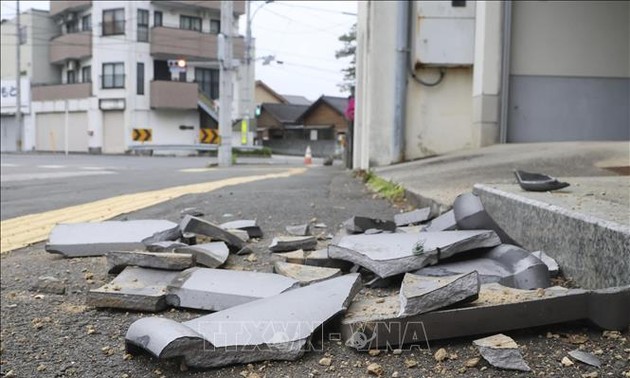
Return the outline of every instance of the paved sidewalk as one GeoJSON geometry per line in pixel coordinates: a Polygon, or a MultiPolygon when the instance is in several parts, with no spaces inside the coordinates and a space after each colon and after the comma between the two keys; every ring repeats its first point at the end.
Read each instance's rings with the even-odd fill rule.
{"type": "MultiPolygon", "coordinates": [[[[438,205],[443,209],[449,208],[459,193],[471,191],[475,183],[494,184],[515,184],[516,180],[512,171],[516,169],[547,174],[561,179],[570,183],[579,181],[570,178],[579,177],[614,176],[621,182],[629,180],[628,176],[620,176],[605,167],[630,167],[630,142],[563,142],[557,143],[512,144],[496,145],[480,149],[464,151],[375,169],[376,175],[401,185],[423,205],[433,204],[438,205]]],[[[597,197],[620,203],[628,203],[629,194],[622,185],[609,185],[605,191],[594,187],[593,194],[597,197]]]]}

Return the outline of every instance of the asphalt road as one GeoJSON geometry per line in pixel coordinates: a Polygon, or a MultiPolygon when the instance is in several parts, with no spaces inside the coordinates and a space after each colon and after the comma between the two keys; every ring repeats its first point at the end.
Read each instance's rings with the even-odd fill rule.
{"type": "Polygon", "coordinates": [[[216,163],[216,158],[202,157],[161,157],[86,155],[40,154],[1,154],[0,159],[1,176],[0,209],[0,221],[19,216],[47,211],[90,202],[123,194],[128,194],[189,184],[212,181],[231,177],[248,176],[262,173],[279,172],[290,166],[303,166],[303,159],[298,157],[248,158],[239,158],[239,164],[229,169],[208,168],[212,163],[216,163]]]}
{"type": "MultiPolygon", "coordinates": [[[[533,373],[506,372],[492,368],[483,360],[474,368],[463,367],[466,360],[480,356],[468,338],[432,342],[429,350],[406,350],[400,355],[385,350],[377,357],[355,351],[334,340],[322,339],[320,351],[311,351],[295,362],[273,361],[201,371],[181,371],[176,361],[160,361],[144,356],[127,357],[124,348],[124,338],[129,325],[138,319],[152,314],[95,309],[85,305],[86,292],[110,281],[104,257],[65,259],[45,252],[42,243],[1,255],[0,306],[1,315],[0,346],[0,375],[20,377],[162,377],[185,376],[214,377],[367,377],[367,365],[374,362],[382,366],[385,376],[415,377],[424,376],[456,377],[465,376],[559,376],[578,377],[596,372],[601,376],[621,377],[629,369],[630,347],[627,330],[616,338],[604,337],[601,331],[581,322],[505,333],[514,338],[533,373]],[[567,352],[577,348],[596,353],[603,362],[600,370],[578,363],[564,368],[560,362],[567,352]],[[39,276],[53,276],[66,283],[65,295],[42,294],[29,290],[39,276]],[[437,363],[433,356],[438,348],[445,348],[450,357],[437,363]],[[331,357],[330,368],[318,364],[323,356],[331,357]]],[[[303,174],[222,188],[208,193],[188,195],[115,218],[118,219],[166,219],[177,222],[182,208],[196,207],[204,211],[206,219],[216,222],[255,217],[265,233],[264,238],[250,244],[258,261],[250,262],[243,256],[231,255],[225,268],[270,272],[276,258],[267,249],[273,237],[285,234],[284,226],[312,221],[326,223],[326,232],[335,233],[343,221],[355,214],[390,219],[398,210],[385,200],[377,198],[347,172],[338,167],[312,167],[303,174]]],[[[205,159],[109,157],[72,156],[62,164],[60,157],[18,156],[33,163],[29,169],[6,171],[19,167],[3,166],[3,210],[17,206],[13,216],[47,205],[57,206],[133,190],[144,190],[243,174],[260,174],[262,170],[287,169],[283,167],[247,166],[188,175],[180,169],[205,167],[205,159]],[[33,190],[30,195],[38,195],[35,207],[30,208],[23,203],[29,196],[12,192],[12,200],[5,203],[5,178],[12,174],[50,172],[78,172],[85,162],[117,172],[113,174],[7,181],[6,185],[15,187],[14,192],[33,190]],[[38,165],[70,165],[73,161],[72,169],[38,167],[38,165]],[[48,188],[55,188],[54,196],[49,194],[48,188]]],[[[180,322],[200,316],[204,313],[179,309],[157,314],[180,322]]],[[[364,289],[359,295],[383,295],[385,290],[364,289]]],[[[2,164],[19,164],[13,160],[3,157],[2,164]]]]}

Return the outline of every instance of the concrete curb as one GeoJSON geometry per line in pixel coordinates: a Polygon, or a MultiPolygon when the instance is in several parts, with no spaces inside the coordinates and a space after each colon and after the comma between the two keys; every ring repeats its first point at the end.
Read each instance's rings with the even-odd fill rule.
{"type": "Polygon", "coordinates": [[[542,250],[556,259],[564,272],[582,287],[592,289],[621,286],[630,284],[630,227],[594,216],[530,198],[516,193],[512,193],[486,185],[475,184],[473,192],[480,197],[485,208],[493,219],[515,240],[529,251],[542,250]]]}

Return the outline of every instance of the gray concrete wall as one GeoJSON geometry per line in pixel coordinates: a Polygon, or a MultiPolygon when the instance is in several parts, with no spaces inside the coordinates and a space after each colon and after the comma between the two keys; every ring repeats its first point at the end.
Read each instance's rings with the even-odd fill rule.
{"type": "Polygon", "coordinates": [[[335,140],[321,140],[317,141],[301,140],[268,140],[263,142],[263,145],[271,148],[274,154],[278,154],[300,156],[304,156],[307,146],[311,146],[312,157],[328,157],[334,154],[337,143],[335,140]]]}
{"type": "Polygon", "coordinates": [[[630,78],[602,78],[531,76],[512,75],[510,79],[510,94],[509,125],[507,138],[508,142],[578,141],[585,140],[630,140],[630,112],[628,106],[630,102],[630,78]]]}
{"type": "Polygon", "coordinates": [[[630,100],[630,3],[617,1],[524,1],[513,3],[510,78],[510,94],[507,137],[508,142],[566,141],[592,140],[628,140],[630,136],[630,114],[628,107],[630,100]]]}

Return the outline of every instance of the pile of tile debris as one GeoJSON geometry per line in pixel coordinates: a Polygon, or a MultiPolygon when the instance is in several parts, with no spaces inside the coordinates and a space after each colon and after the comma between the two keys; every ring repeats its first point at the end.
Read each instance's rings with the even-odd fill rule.
{"type": "Polygon", "coordinates": [[[336,236],[314,237],[310,228],[326,228],[323,224],[288,225],[287,235],[273,238],[268,251],[275,256],[274,273],[267,273],[222,269],[230,253],[243,254],[253,253],[247,242],[264,237],[255,220],[241,220],[218,225],[201,218],[203,214],[186,210],[179,224],[162,220],[143,220],[57,225],[52,231],[45,250],[69,257],[106,255],[110,274],[118,274],[111,282],[88,293],[87,304],[96,307],[155,312],[171,307],[205,310],[213,312],[183,323],[160,317],[147,317],[136,321],[127,329],[126,342],[129,353],[145,352],[162,359],[180,358],[187,367],[206,368],[268,360],[296,360],[305,353],[315,330],[337,315],[343,314],[339,325],[343,341],[349,347],[362,350],[426,343],[430,340],[481,334],[496,334],[473,342],[483,358],[498,368],[529,371],[514,340],[497,332],[587,318],[605,329],[620,329],[628,326],[626,315],[630,306],[630,286],[591,291],[551,286],[550,278],[559,273],[558,263],[541,251],[531,252],[518,247],[490,218],[475,195],[468,193],[458,197],[451,210],[432,219],[430,208],[397,214],[393,221],[354,216],[346,221],[336,236]],[[390,288],[393,294],[384,298],[358,294],[363,287],[390,288]]]}

